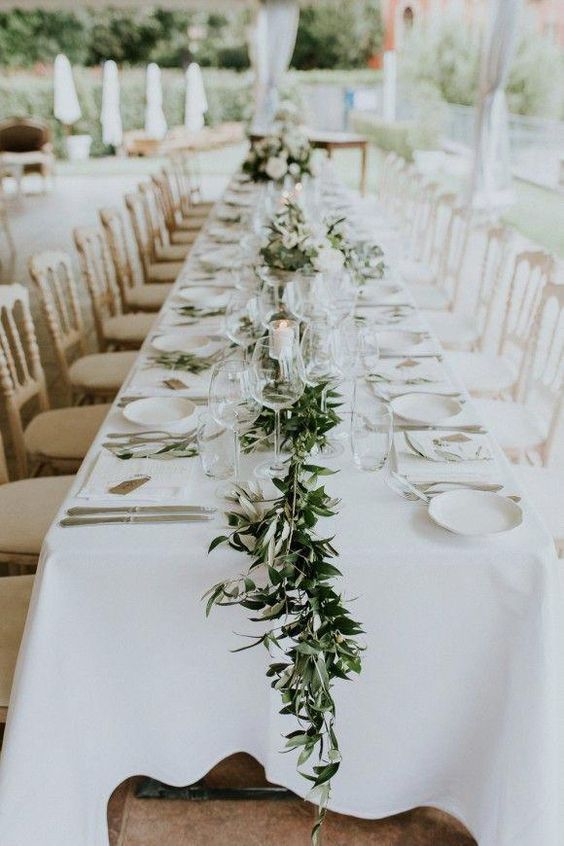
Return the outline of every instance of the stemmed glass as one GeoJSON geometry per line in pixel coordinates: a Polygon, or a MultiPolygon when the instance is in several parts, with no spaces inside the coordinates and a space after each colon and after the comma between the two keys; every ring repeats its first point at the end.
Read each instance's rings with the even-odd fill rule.
{"type": "MultiPolygon", "coordinates": [[[[305,387],[303,365],[299,349],[292,328],[287,332],[271,330],[268,337],[262,338],[256,343],[252,358],[253,388],[255,398],[264,406],[274,411],[275,418],[274,441],[274,462],[266,462],[256,468],[256,475],[263,478],[279,477],[285,469],[280,456],[280,411],[290,407],[302,396],[305,387]]],[[[277,321],[282,324],[290,321],[277,321]]]]}
{"type": "MultiPolygon", "coordinates": [[[[219,423],[225,426],[233,432],[234,452],[234,484],[239,484],[240,468],[240,436],[250,429],[260,413],[260,405],[252,392],[252,380],[249,368],[243,361],[235,359],[221,361],[216,364],[212,372],[209,391],[209,410],[214,419],[219,423]]],[[[229,485],[219,491],[223,495],[229,495],[234,485],[229,485]]]]}
{"type": "Polygon", "coordinates": [[[257,296],[250,296],[246,291],[238,290],[232,294],[225,310],[224,325],[226,335],[232,342],[245,349],[249,347],[260,337],[264,330],[261,324],[260,304],[257,296]]]}
{"type": "Polygon", "coordinates": [[[352,316],[358,295],[358,287],[354,282],[350,274],[345,269],[336,273],[324,273],[323,284],[323,298],[320,303],[331,325],[335,326],[342,321],[352,316]]]}
{"type": "MultiPolygon", "coordinates": [[[[332,329],[325,320],[313,320],[306,325],[302,336],[301,351],[306,383],[312,386],[323,384],[321,399],[321,409],[324,413],[327,408],[327,397],[328,383],[338,378],[340,374],[336,366],[331,341],[332,329]]],[[[342,446],[332,438],[327,438],[325,445],[321,451],[325,457],[334,457],[342,454],[343,450],[342,446]]]]}

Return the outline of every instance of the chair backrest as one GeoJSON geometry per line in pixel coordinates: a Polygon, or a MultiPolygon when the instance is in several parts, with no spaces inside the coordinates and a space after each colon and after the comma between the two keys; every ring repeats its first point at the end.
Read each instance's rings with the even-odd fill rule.
{"type": "Polygon", "coordinates": [[[509,281],[506,286],[506,300],[499,344],[499,354],[512,361],[520,373],[513,392],[516,397],[522,393],[525,355],[530,341],[532,328],[537,315],[543,289],[550,279],[553,267],[553,258],[543,251],[527,251],[520,252],[515,256],[509,281]]]}
{"type": "Polygon", "coordinates": [[[31,152],[40,151],[51,139],[51,131],[48,123],[40,119],[23,117],[11,117],[0,121],[0,152],[31,152]]]}
{"type": "Polygon", "coordinates": [[[185,151],[176,151],[169,156],[170,163],[175,174],[181,201],[181,212],[185,215],[189,213],[191,206],[202,199],[201,182],[201,172],[199,159],[196,153],[185,151]]]}
{"type": "Polygon", "coordinates": [[[152,238],[153,255],[154,257],[160,248],[166,246],[170,243],[168,231],[163,210],[155,184],[153,181],[139,184],[139,192],[142,198],[147,228],[151,234],[152,238]]]}
{"type": "Polygon", "coordinates": [[[125,195],[125,203],[129,216],[132,229],[134,234],[146,279],[150,277],[150,266],[153,262],[154,252],[154,244],[151,226],[147,223],[145,207],[142,195],[138,192],[136,193],[129,193],[125,195]]]}
{"type": "Polygon", "coordinates": [[[382,204],[387,207],[390,201],[391,195],[393,191],[394,178],[401,158],[393,151],[387,154],[383,162],[380,173],[379,190],[379,199],[382,204]]]}
{"type": "Polygon", "coordinates": [[[547,463],[554,445],[555,438],[561,429],[564,404],[564,285],[558,285],[553,282],[549,282],[544,285],[530,333],[526,356],[526,361],[519,399],[526,403],[537,416],[545,422],[545,440],[541,449],[543,462],[547,463]]]}
{"type": "Polygon", "coordinates": [[[113,261],[116,279],[123,302],[127,303],[131,289],[144,283],[139,272],[139,263],[132,254],[130,234],[127,229],[123,216],[116,207],[99,209],[99,216],[103,227],[110,252],[113,261]]]}
{"type": "Polygon", "coordinates": [[[17,465],[18,477],[24,477],[27,472],[27,458],[24,442],[21,409],[29,400],[37,398],[41,411],[49,408],[46,386],[45,376],[40,360],[36,334],[31,314],[28,290],[19,284],[6,286],[0,286],[0,391],[4,397],[17,465]]]}
{"type": "Polygon", "coordinates": [[[470,228],[461,264],[455,308],[463,305],[465,313],[471,313],[475,319],[479,334],[477,345],[480,350],[484,351],[488,341],[493,335],[493,319],[495,315],[494,304],[500,293],[500,279],[507,260],[508,250],[511,240],[511,231],[499,224],[478,223],[470,228]]]}
{"type": "Polygon", "coordinates": [[[1,432],[0,433],[0,485],[4,484],[9,482],[9,478],[3,440],[1,432]]]}
{"type": "Polygon", "coordinates": [[[112,262],[107,242],[102,230],[96,227],[76,228],[73,232],[75,244],[79,255],[81,270],[89,292],[93,311],[95,328],[100,349],[104,350],[107,346],[104,328],[106,320],[122,313],[122,307],[112,262]]]}
{"type": "Polygon", "coordinates": [[[164,167],[160,174],[154,174],[152,178],[161,206],[168,231],[172,232],[175,228],[180,207],[180,200],[175,197],[173,186],[174,184],[174,175],[164,167]]]}
{"type": "Polygon", "coordinates": [[[73,353],[87,354],[88,348],[77,288],[70,257],[64,252],[48,251],[32,256],[29,261],[29,272],[38,290],[44,316],[54,347],[61,375],[65,382],[68,392],[72,393],[72,386],[69,374],[69,363],[73,353]]]}

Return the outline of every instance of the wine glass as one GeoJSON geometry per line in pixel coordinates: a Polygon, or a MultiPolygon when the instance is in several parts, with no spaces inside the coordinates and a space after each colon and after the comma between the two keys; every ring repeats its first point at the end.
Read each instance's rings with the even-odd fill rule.
{"type": "MultiPolygon", "coordinates": [[[[304,330],[301,343],[301,351],[306,383],[313,386],[322,384],[321,403],[321,411],[325,412],[327,408],[327,393],[330,382],[335,380],[340,375],[335,363],[331,340],[332,330],[326,320],[316,320],[308,323],[304,330]]],[[[320,453],[326,457],[334,457],[342,454],[344,448],[333,438],[328,437],[320,453]]]]}
{"type": "Polygon", "coordinates": [[[358,287],[354,282],[349,272],[345,270],[337,272],[327,272],[323,274],[323,297],[320,304],[333,327],[352,316],[358,295],[358,287]]]}
{"type": "Polygon", "coordinates": [[[231,296],[226,307],[224,319],[224,327],[226,335],[232,342],[245,349],[249,347],[260,337],[264,330],[261,324],[261,317],[258,296],[250,296],[246,291],[236,290],[231,296]]]}
{"type": "Polygon", "coordinates": [[[323,284],[319,274],[297,272],[292,279],[286,286],[285,293],[285,301],[290,312],[300,320],[305,322],[318,319],[324,315],[321,305],[323,294],[323,284]]]}
{"type": "MultiPolygon", "coordinates": [[[[239,484],[240,468],[240,436],[248,431],[260,413],[260,405],[253,393],[251,374],[249,368],[242,360],[223,360],[215,365],[212,372],[209,391],[209,412],[217,422],[225,426],[233,432],[234,454],[234,485],[239,484]]],[[[219,492],[223,495],[230,495],[234,486],[230,484],[227,489],[223,488],[219,492]]]]}
{"type": "MultiPolygon", "coordinates": [[[[274,411],[275,418],[274,439],[274,462],[267,462],[256,468],[256,475],[263,478],[279,477],[284,472],[284,465],[280,456],[280,411],[290,407],[302,396],[305,386],[303,364],[293,328],[284,326],[279,326],[269,331],[269,336],[261,339],[256,343],[252,358],[253,382],[253,389],[255,397],[262,405],[274,411]]],[[[276,324],[290,324],[290,321],[280,320],[276,324]]]]}

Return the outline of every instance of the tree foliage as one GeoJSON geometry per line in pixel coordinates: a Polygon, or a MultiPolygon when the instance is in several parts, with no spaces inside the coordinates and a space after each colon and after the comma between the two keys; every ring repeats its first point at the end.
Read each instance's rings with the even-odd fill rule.
{"type": "Polygon", "coordinates": [[[292,66],[298,69],[325,68],[337,68],[342,69],[366,66],[369,59],[381,50],[383,38],[383,27],[379,3],[372,0],[322,0],[302,8],[292,66]]]}

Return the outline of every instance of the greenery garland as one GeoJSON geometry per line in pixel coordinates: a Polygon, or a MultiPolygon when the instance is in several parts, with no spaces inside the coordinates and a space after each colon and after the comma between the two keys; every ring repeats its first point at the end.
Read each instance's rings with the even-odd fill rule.
{"type": "MultiPolygon", "coordinates": [[[[240,605],[253,613],[250,621],[273,624],[269,630],[235,652],[262,644],[270,653],[279,652],[266,671],[272,687],[280,692],[282,703],[281,714],[297,717],[300,728],[286,735],[286,751],[299,750],[298,770],[313,785],[308,798],[318,804],[318,815],[312,831],[312,844],[317,845],[330,796],[331,780],[338,771],[341,759],[335,727],[335,704],[331,690],[335,679],[348,679],[351,673],[360,673],[362,648],[357,639],[363,628],[352,618],[331,581],[342,574],[331,561],[338,555],[330,537],[319,537],[315,531],[319,518],[334,516],[338,501],[329,496],[319,478],[335,472],[311,462],[310,454],[323,443],[327,432],[338,423],[334,392],[326,391],[331,400],[323,411],[322,396],[326,384],[307,389],[301,401],[293,406],[285,422],[284,439],[291,449],[285,478],[272,480],[281,495],[266,505],[248,488],[238,487],[235,497],[236,507],[228,513],[229,534],[217,537],[211,542],[209,551],[224,543],[253,559],[244,574],[214,585],[207,593],[207,615],[215,605],[240,605]],[[317,750],[317,761],[307,773],[301,769],[317,750]]],[[[265,414],[255,427],[254,442],[271,431],[272,419],[265,414]]]]}

